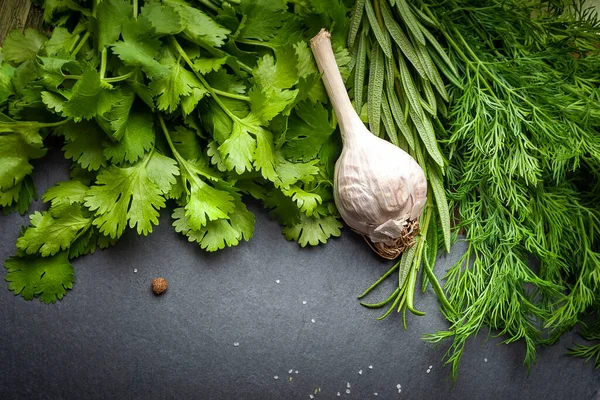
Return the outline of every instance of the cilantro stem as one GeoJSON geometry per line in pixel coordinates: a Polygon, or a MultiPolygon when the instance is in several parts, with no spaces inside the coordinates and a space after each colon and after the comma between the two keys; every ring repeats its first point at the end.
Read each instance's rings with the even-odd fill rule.
{"type": "MultiPolygon", "coordinates": [[[[218,13],[220,11],[219,8],[214,5],[214,4],[207,0],[199,0],[199,2],[205,5],[213,11],[218,13]]],[[[239,2],[231,1],[232,0],[228,1],[232,3],[240,4],[239,2]]]]}
{"type": "Polygon", "coordinates": [[[89,37],[91,33],[88,30],[84,35],[82,39],[80,41],[77,46],[70,55],[72,56],[70,57],[75,57],[81,49],[86,42],[89,37]]]}
{"type": "Polygon", "coordinates": [[[102,49],[101,55],[101,59],[100,72],[99,71],[100,76],[101,80],[102,78],[103,80],[106,73],[107,59],[107,49],[106,47],[102,49]]]}
{"type": "Polygon", "coordinates": [[[268,48],[274,51],[275,50],[274,47],[273,47],[267,43],[256,40],[246,39],[235,39],[236,42],[239,43],[264,47],[268,48]]]}
{"type": "Polygon", "coordinates": [[[225,105],[218,96],[214,89],[210,86],[204,77],[193,68],[193,64],[186,53],[174,37],[170,36],[171,43],[179,54],[185,61],[196,76],[207,89],[211,94],[213,98],[222,109],[233,121],[240,122],[240,119],[235,116],[225,105]]]}
{"type": "Polygon", "coordinates": [[[231,93],[214,88],[211,88],[215,93],[222,96],[245,101],[250,102],[250,98],[248,96],[231,93]]]}
{"type": "Polygon", "coordinates": [[[137,19],[138,15],[138,0],[133,0],[133,18],[136,19],[137,19]]]}
{"type": "Polygon", "coordinates": [[[63,75],[63,78],[66,79],[80,80],[84,78],[83,77],[82,75],[63,75]]]}
{"type": "Polygon", "coordinates": [[[133,70],[129,72],[126,74],[118,76],[108,78],[104,78],[104,81],[109,83],[113,83],[122,81],[126,80],[132,76],[137,72],[137,69],[133,69],[133,70]]]}

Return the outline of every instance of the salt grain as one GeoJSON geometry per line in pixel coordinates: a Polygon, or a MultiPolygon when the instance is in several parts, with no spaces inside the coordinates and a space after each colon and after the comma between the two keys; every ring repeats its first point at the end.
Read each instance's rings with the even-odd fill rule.
{"type": "Polygon", "coordinates": [[[398,389],[398,393],[401,393],[402,389],[398,389]]]}
{"type": "Polygon", "coordinates": [[[372,393],[375,395],[373,396],[378,396],[378,393],[376,392],[372,393]]]}
{"type": "Polygon", "coordinates": [[[351,386],[349,382],[347,384],[347,388],[351,388],[351,386]]]}
{"type": "Polygon", "coordinates": [[[302,301],[302,304],[306,305],[307,303],[307,301],[302,301]]]}
{"type": "Polygon", "coordinates": [[[294,369],[291,369],[287,372],[290,374],[292,374],[293,370],[294,369]]]}
{"type": "Polygon", "coordinates": [[[346,393],[349,394],[351,393],[350,389],[346,389],[346,393]]]}
{"type": "Polygon", "coordinates": [[[278,279],[275,281],[278,285],[280,282],[280,280],[278,279]]]}
{"type": "Polygon", "coordinates": [[[314,399],[314,395],[310,394],[309,397],[310,399],[314,399]]]}
{"type": "Polygon", "coordinates": [[[486,358],[484,358],[484,362],[487,363],[488,361],[488,359],[486,358]]]}
{"type": "Polygon", "coordinates": [[[373,369],[373,366],[371,365],[368,366],[369,369],[373,369]]]}
{"type": "Polygon", "coordinates": [[[362,369],[358,371],[359,375],[362,375],[363,371],[362,369]]]}
{"type": "Polygon", "coordinates": [[[136,269],[133,270],[134,273],[137,273],[138,271],[137,267],[136,269]]]}
{"type": "Polygon", "coordinates": [[[279,378],[278,375],[275,375],[274,378],[276,380],[280,379],[279,378]]]}
{"type": "Polygon", "coordinates": [[[341,393],[339,392],[337,392],[337,396],[341,396],[341,393]]]}
{"type": "Polygon", "coordinates": [[[314,323],[316,322],[315,319],[311,319],[311,322],[314,323]]]}
{"type": "Polygon", "coordinates": [[[240,346],[239,345],[239,342],[235,342],[232,344],[236,347],[240,346]]]}
{"type": "Polygon", "coordinates": [[[429,374],[431,371],[431,369],[427,369],[426,373],[429,374]]]}
{"type": "Polygon", "coordinates": [[[401,388],[401,384],[397,384],[396,386],[398,390],[399,389],[401,388]]]}

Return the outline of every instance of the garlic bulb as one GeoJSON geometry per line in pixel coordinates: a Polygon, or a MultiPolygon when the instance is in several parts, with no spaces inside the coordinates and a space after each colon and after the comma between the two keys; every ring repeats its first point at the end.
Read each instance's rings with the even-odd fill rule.
{"type": "Polygon", "coordinates": [[[334,180],[334,195],[335,203],[341,216],[348,226],[362,235],[376,252],[386,258],[393,259],[414,244],[414,238],[418,233],[418,219],[426,202],[427,186],[424,171],[410,155],[398,147],[372,134],[365,126],[351,104],[333,54],[329,32],[322,30],[310,42],[325,87],[337,117],[342,137],[343,147],[341,155],[336,162],[334,180]]]}

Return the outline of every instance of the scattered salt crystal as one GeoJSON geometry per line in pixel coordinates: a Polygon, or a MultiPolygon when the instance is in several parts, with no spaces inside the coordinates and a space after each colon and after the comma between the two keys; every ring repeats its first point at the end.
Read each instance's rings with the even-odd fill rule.
{"type": "Polygon", "coordinates": [[[311,322],[314,323],[316,322],[315,319],[311,319],[311,322]]]}
{"type": "Polygon", "coordinates": [[[347,388],[351,388],[351,385],[348,381],[347,384],[347,388]]]}
{"type": "Polygon", "coordinates": [[[350,389],[346,389],[346,393],[349,394],[351,393],[350,389]]]}
{"type": "Polygon", "coordinates": [[[302,304],[306,305],[307,303],[307,301],[302,301],[302,304]]]}
{"type": "Polygon", "coordinates": [[[339,392],[337,392],[337,396],[341,396],[341,393],[339,392]]]}
{"type": "Polygon", "coordinates": [[[278,279],[275,281],[278,285],[280,282],[280,280],[278,279]]]}
{"type": "Polygon", "coordinates": [[[398,393],[401,393],[402,389],[398,389],[398,393]]]}
{"type": "Polygon", "coordinates": [[[278,375],[275,375],[274,378],[276,380],[280,379],[279,378],[278,375]]]}
{"type": "Polygon", "coordinates": [[[239,345],[239,342],[235,342],[232,344],[236,347],[240,346],[239,345]]]}
{"type": "Polygon", "coordinates": [[[363,371],[362,369],[358,371],[359,375],[362,375],[363,371]]]}
{"type": "Polygon", "coordinates": [[[430,364],[429,369],[432,369],[434,367],[431,365],[430,364]]]}
{"type": "Polygon", "coordinates": [[[134,273],[137,273],[138,271],[137,267],[136,269],[133,270],[134,273]]]}
{"type": "Polygon", "coordinates": [[[487,364],[488,360],[487,358],[486,358],[484,358],[484,362],[486,362],[487,364]]]}
{"type": "Polygon", "coordinates": [[[427,369],[426,373],[429,374],[431,371],[431,369],[427,369]]]}
{"type": "Polygon", "coordinates": [[[295,370],[294,373],[297,374],[298,374],[298,370],[295,370]]]}
{"type": "Polygon", "coordinates": [[[369,369],[373,369],[373,366],[371,365],[368,366],[369,369]]]}
{"type": "Polygon", "coordinates": [[[372,393],[375,395],[373,396],[378,396],[378,393],[376,392],[372,393]]]}
{"type": "Polygon", "coordinates": [[[396,386],[398,390],[399,389],[401,388],[401,384],[397,384],[396,386]]]}
{"type": "Polygon", "coordinates": [[[314,399],[314,395],[310,394],[309,397],[310,399],[314,399]]]}
{"type": "Polygon", "coordinates": [[[292,374],[293,370],[294,369],[291,369],[287,372],[290,374],[292,374]]]}

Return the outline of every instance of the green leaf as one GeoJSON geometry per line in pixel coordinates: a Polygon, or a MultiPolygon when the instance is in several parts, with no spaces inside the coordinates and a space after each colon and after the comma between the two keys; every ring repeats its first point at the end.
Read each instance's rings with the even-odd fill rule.
{"type": "Polygon", "coordinates": [[[288,16],[285,9],[285,3],[281,0],[246,0],[241,3],[240,9],[244,17],[243,22],[236,34],[239,39],[256,39],[262,41],[267,41],[276,35],[279,29],[283,25],[284,21],[288,16]]]}
{"type": "Polygon", "coordinates": [[[244,204],[240,201],[236,201],[235,210],[230,214],[228,219],[219,219],[208,222],[206,226],[196,230],[190,228],[188,219],[183,208],[176,208],[172,216],[174,219],[173,225],[176,231],[187,236],[190,242],[197,242],[204,249],[208,251],[216,251],[222,249],[227,246],[237,246],[242,239],[247,241],[251,238],[254,230],[255,219],[253,214],[247,210],[244,204]]]}
{"type": "Polygon", "coordinates": [[[152,3],[147,3],[142,7],[140,15],[148,20],[154,29],[157,35],[171,35],[176,34],[182,31],[183,27],[179,13],[172,7],[168,5],[162,5],[157,2],[152,3]]]}
{"type": "Polygon", "coordinates": [[[223,45],[227,36],[231,32],[217,23],[209,16],[197,8],[188,4],[182,0],[166,0],[162,3],[169,5],[179,14],[183,28],[183,33],[192,41],[198,44],[219,47],[223,45]]]}
{"type": "Polygon", "coordinates": [[[16,63],[22,63],[28,60],[35,58],[38,52],[47,40],[47,37],[34,29],[28,28],[22,33],[17,30],[13,30],[6,35],[2,44],[2,53],[6,60],[15,62],[16,63]]]}
{"type": "Polygon", "coordinates": [[[128,0],[103,0],[98,3],[96,14],[97,16],[96,23],[98,46],[100,50],[118,40],[121,33],[122,25],[128,21],[131,15],[132,9],[128,0]]]}
{"type": "Polygon", "coordinates": [[[447,252],[450,252],[451,242],[451,236],[450,213],[448,205],[448,201],[446,195],[446,191],[444,187],[439,168],[430,165],[428,169],[428,177],[435,199],[438,210],[439,220],[442,229],[444,240],[445,248],[447,252]]]}
{"type": "Polygon", "coordinates": [[[277,161],[275,168],[277,178],[275,182],[274,182],[277,187],[284,189],[288,189],[299,181],[308,182],[312,181],[319,172],[319,167],[317,166],[318,160],[313,160],[307,163],[291,162],[284,159],[282,155],[278,154],[277,161]]]}
{"type": "Polygon", "coordinates": [[[85,69],[82,75],[82,79],[76,82],[67,101],[64,102],[57,111],[61,112],[63,116],[73,118],[76,123],[84,119],[90,119],[96,116],[100,116],[109,111],[113,105],[122,99],[120,91],[107,88],[102,82],[100,75],[95,69],[85,69]]]}
{"type": "Polygon", "coordinates": [[[349,49],[353,48],[361,23],[365,5],[365,0],[357,0],[354,7],[350,21],[349,25],[348,36],[347,44],[349,49]]]}
{"type": "Polygon", "coordinates": [[[135,94],[130,88],[126,87],[120,94],[119,101],[111,107],[111,109],[106,113],[102,115],[96,116],[95,120],[101,126],[105,133],[117,141],[121,140],[126,131],[128,120],[135,98],[135,94]]]}
{"type": "Polygon", "coordinates": [[[85,204],[90,210],[95,212],[94,225],[98,227],[101,233],[114,239],[119,238],[128,224],[130,228],[137,227],[137,233],[145,235],[152,232],[152,225],[158,224],[159,209],[165,207],[165,200],[162,196],[162,190],[150,180],[146,168],[146,162],[149,156],[147,156],[130,167],[123,168],[115,166],[101,172],[98,176],[95,185],[91,187],[85,198],[85,204]]]}
{"type": "Polygon", "coordinates": [[[200,179],[194,178],[192,182],[189,198],[185,208],[185,215],[188,219],[188,223],[191,229],[195,230],[199,230],[206,225],[208,221],[212,221],[227,217],[235,208],[232,195],[226,191],[217,189],[209,185],[200,179]]]}
{"type": "Polygon", "coordinates": [[[248,127],[236,121],[233,123],[233,129],[230,136],[219,146],[218,150],[221,157],[222,161],[228,170],[234,170],[236,173],[241,174],[246,171],[252,170],[252,163],[256,149],[256,140],[249,132],[248,127]]]}
{"type": "Polygon", "coordinates": [[[296,66],[297,64],[294,47],[290,46],[280,51],[277,60],[269,54],[265,55],[258,61],[257,66],[253,71],[253,76],[256,84],[260,85],[263,91],[267,92],[279,89],[286,89],[291,87],[296,83],[298,79],[296,66]]]}
{"type": "Polygon", "coordinates": [[[251,110],[254,116],[264,125],[265,125],[277,115],[283,112],[294,100],[298,92],[297,90],[273,90],[269,92],[264,92],[255,86],[249,92],[251,110]]]}
{"type": "Polygon", "coordinates": [[[43,202],[51,202],[53,209],[65,204],[70,205],[77,203],[83,203],[86,192],[90,188],[80,181],[76,180],[67,181],[59,182],[47,190],[42,197],[43,202]]]}
{"type": "Polygon", "coordinates": [[[177,162],[171,158],[161,154],[155,150],[152,154],[146,166],[146,170],[148,178],[151,182],[158,186],[158,187],[163,194],[167,194],[171,189],[172,186],[176,184],[176,176],[179,176],[180,172],[177,166],[177,162]]]}
{"type": "Polygon", "coordinates": [[[292,198],[293,201],[295,201],[299,210],[308,216],[311,216],[322,202],[321,196],[315,193],[311,193],[306,191],[299,187],[294,185],[289,187],[289,189],[282,189],[282,193],[287,196],[292,198]]]}
{"type": "Polygon", "coordinates": [[[412,12],[406,0],[397,0],[396,3],[397,8],[402,19],[405,24],[418,43],[422,45],[426,45],[425,39],[422,33],[421,25],[416,18],[412,12]]]}
{"type": "Polygon", "coordinates": [[[384,78],[385,74],[384,69],[384,62],[383,55],[380,48],[377,46],[372,46],[371,61],[369,72],[369,80],[367,97],[368,101],[369,125],[370,130],[375,136],[379,136],[381,117],[381,105],[382,99],[384,78]]]}
{"type": "Polygon", "coordinates": [[[12,84],[12,80],[15,74],[15,70],[12,66],[7,63],[0,63],[0,105],[7,101],[9,97],[15,93],[14,88],[12,84]]]}
{"type": "Polygon", "coordinates": [[[148,151],[153,148],[155,139],[152,116],[148,113],[144,112],[134,112],[128,118],[124,134],[120,141],[109,145],[103,151],[104,157],[110,162],[114,164],[133,163],[142,157],[148,151]]]}
{"type": "Polygon", "coordinates": [[[330,237],[337,237],[341,235],[341,229],[343,225],[333,216],[323,216],[319,217],[315,216],[307,216],[303,214],[300,214],[299,221],[292,225],[284,227],[283,232],[285,236],[288,240],[296,240],[303,248],[307,245],[315,246],[321,243],[326,243],[330,237]]]}
{"type": "Polygon", "coordinates": [[[155,79],[169,74],[170,70],[155,59],[159,52],[161,47],[161,42],[151,35],[152,29],[145,17],[138,20],[128,22],[127,30],[123,32],[123,41],[118,41],[112,45],[112,51],[122,60],[124,64],[140,68],[147,74],[150,79],[155,79]]]}
{"type": "Polygon", "coordinates": [[[12,257],[6,260],[4,267],[8,270],[5,279],[9,284],[8,288],[16,294],[21,296],[28,300],[38,297],[45,303],[53,303],[63,298],[67,290],[72,288],[74,280],[74,273],[73,268],[69,262],[67,252],[61,252],[54,256],[50,257],[12,257]]]}
{"type": "Polygon", "coordinates": [[[315,103],[308,101],[303,101],[296,106],[295,113],[290,117],[290,121],[286,135],[286,140],[283,148],[286,156],[294,160],[302,160],[307,161],[315,158],[323,144],[329,139],[335,128],[330,121],[329,113],[325,107],[319,103],[315,103]]]}
{"type": "Polygon", "coordinates": [[[96,123],[84,121],[85,122],[77,123],[70,122],[60,127],[56,131],[65,137],[65,143],[62,149],[64,153],[65,158],[70,159],[76,162],[83,168],[92,171],[96,171],[107,164],[103,152],[104,143],[106,136],[96,123]]]}
{"type": "Polygon", "coordinates": [[[48,56],[53,56],[57,55],[62,52],[69,53],[73,51],[78,42],[80,38],[79,34],[83,29],[79,27],[75,29],[72,33],[63,27],[55,27],[52,32],[50,39],[45,43],[46,52],[48,56]]]}
{"type": "Polygon", "coordinates": [[[169,74],[161,78],[155,80],[150,83],[150,87],[155,94],[156,102],[158,109],[163,111],[172,112],[176,110],[180,102],[180,97],[192,94],[192,89],[198,89],[205,94],[206,90],[197,78],[193,72],[187,70],[179,62],[169,65],[169,74]]]}
{"type": "Polygon", "coordinates": [[[27,228],[22,236],[17,239],[17,248],[25,253],[30,255],[38,253],[43,257],[52,256],[63,250],[67,250],[73,242],[91,226],[91,217],[85,215],[79,204],[74,204],[67,207],[63,207],[59,213],[52,213],[52,211],[36,212],[30,215],[30,227],[27,228]]]}
{"type": "Polygon", "coordinates": [[[30,160],[40,158],[45,155],[46,150],[43,146],[42,139],[38,132],[38,124],[33,122],[3,122],[0,118],[0,190],[5,192],[9,189],[17,185],[22,181],[24,177],[32,172],[33,167],[29,162],[30,160]]]}
{"type": "Polygon", "coordinates": [[[203,75],[213,71],[219,71],[226,63],[229,57],[225,56],[220,58],[199,58],[194,60],[193,63],[194,69],[203,75]]]}
{"type": "Polygon", "coordinates": [[[383,31],[378,22],[370,0],[366,0],[365,5],[366,14],[369,21],[370,26],[377,41],[383,52],[386,57],[391,58],[392,54],[391,42],[389,37],[387,31],[383,31]]]}

